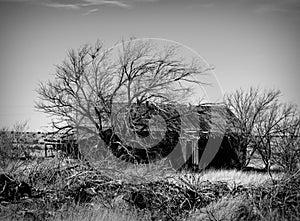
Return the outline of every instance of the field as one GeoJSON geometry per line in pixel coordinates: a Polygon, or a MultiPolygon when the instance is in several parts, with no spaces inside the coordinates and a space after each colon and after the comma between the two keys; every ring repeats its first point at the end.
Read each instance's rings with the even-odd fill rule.
{"type": "Polygon", "coordinates": [[[115,167],[109,167],[103,163],[93,164],[62,158],[52,158],[54,159],[34,160],[26,163],[16,169],[11,175],[17,183],[24,182],[29,184],[32,188],[32,193],[11,190],[5,199],[3,193],[5,189],[2,184],[2,194],[0,200],[0,220],[104,220],[191,220],[299,220],[300,202],[299,186],[300,182],[300,171],[288,176],[281,173],[272,174],[231,170],[208,170],[200,173],[178,172],[172,171],[162,163],[151,167],[141,166],[132,166],[121,171],[115,167]]]}

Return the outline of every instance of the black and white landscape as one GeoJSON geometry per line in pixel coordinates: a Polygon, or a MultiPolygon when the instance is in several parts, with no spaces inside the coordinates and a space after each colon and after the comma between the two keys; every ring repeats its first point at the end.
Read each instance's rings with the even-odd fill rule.
{"type": "Polygon", "coordinates": [[[74,0],[0,0],[0,213],[0,220],[191,220],[300,220],[300,130],[299,101],[300,13],[300,1],[234,0],[74,0]]]}

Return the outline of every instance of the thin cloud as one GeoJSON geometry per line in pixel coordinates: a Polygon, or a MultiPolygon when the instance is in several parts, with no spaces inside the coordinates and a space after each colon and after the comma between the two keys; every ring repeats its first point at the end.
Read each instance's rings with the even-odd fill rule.
{"type": "Polygon", "coordinates": [[[81,8],[81,7],[75,4],[68,4],[52,3],[45,3],[44,5],[48,7],[56,8],[69,9],[77,10],[81,8]]]}
{"type": "Polygon", "coordinates": [[[94,6],[98,6],[109,5],[115,6],[123,8],[127,8],[131,7],[129,5],[122,2],[123,1],[109,0],[83,0],[76,3],[69,4],[65,4],[61,1],[62,2],[56,1],[57,2],[52,1],[43,5],[53,7],[59,8],[59,7],[63,8],[64,7],[72,9],[78,9],[86,7],[94,6]]]}
{"type": "Polygon", "coordinates": [[[12,1],[4,0],[0,0],[0,2],[15,2],[22,3],[35,4],[42,5],[47,7],[58,8],[71,9],[76,10],[87,7],[92,6],[101,6],[108,5],[115,6],[123,8],[131,8],[131,4],[134,1],[130,0],[80,0],[75,1],[61,0],[10,0],[12,1]]]}
{"type": "Polygon", "coordinates": [[[111,0],[113,1],[105,0],[101,1],[95,1],[87,0],[87,2],[96,2],[96,6],[97,4],[97,2],[99,2],[98,5],[111,5],[120,7],[125,8],[129,8],[132,7],[128,4],[126,4],[121,1],[115,1],[111,0]]]}
{"type": "Polygon", "coordinates": [[[86,16],[88,15],[99,11],[99,9],[97,8],[92,9],[89,10],[85,13],[82,14],[86,16]]]}

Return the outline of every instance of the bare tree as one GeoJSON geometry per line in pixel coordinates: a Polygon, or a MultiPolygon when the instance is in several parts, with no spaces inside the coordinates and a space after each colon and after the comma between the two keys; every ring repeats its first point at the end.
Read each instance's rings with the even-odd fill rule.
{"type": "Polygon", "coordinates": [[[258,135],[259,129],[258,125],[261,125],[266,112],[268,110],[278,103],[277,102],[280,95],[280,90],[266,90],[262,91],[258,88],[251,88],[247,90],[240,89],[231,94],[227,95],[225,98],[225,102],[228,107],[234,114],[234,116],[230,123],[233,127],[237,135],[241,161],[242,165],[247,166],[257,149],[257,145],[255,136],[258,135]]]}
{"type": "Polygon", "coordinates": [[[230,122],[232,125],[237,138],[242,160],[244,166],[248,165],[250,161],[258,157],[259,161],[263,163],[266,170],[269,170],[272,165],[278,165],[285,168],[292,165],[295,169],[296,159],[299,154],[299,113],[296,105],[280,103],[279,98],[281,94],[279,90],[262,90],[252,87],[246,91],[241,89],[226,97],[226,104],[233,112],[235,116],[233,118],[230,122]]]}
{"type": "Polygon", "coordinates": [[[269,108],[264,110],[264,112],[260,114],[255,130],[255,136],[253,148],[253,152],[257,151],[259,155],[265,166],[265,170],[269,170],[273,163],[274,155],[276,151],[275,144],[283,140],[288,139],[284,136],[288,135],[287,133],[292,130],[293,133],[297,132],[293,128],[295,122],[291,121],[297,114],[296,106],[289,104],[284,104],[277,102],[279,101],[274,101],[269,107],[269,108]],[[286,121],[293,124],[287,125],[286,121]]]}
{"type": "MultiPolygon", "coordinates": [[[[76,51],[74,50],[69,51],[67,58],[62,64],[57,66],[54,80],[46,83],[41,83],[37,91],[39,95],[40,101],[36,103],[36,107],[41,111],[54,117],[53,126],[59,130],[80,130],[87,133],[94,133],[101,137],[108,144],[121,142],[114,136],[115,130],[113,121],[120,118],[112,118],[113,113],[119,116],[115,109],[132,114],[133,107],[138,107],[142,104],[148,107],[152,107],[157,111],[162,111],[164,103],[173,104],[189,97],[193,92],[193,88],[202,84],[198,76],[211,69],[194,60],[187,62],[177,54],[177,48],[173,46],[169,46],[162,48],[158,48],[152,41],[140,41],[135,39],[126,42],[122,42],[118,50],[109,49],[105,49],[102,43],[99,42],[93,47],[86,45],[76,51]],[[121,107],[117,108],[121,103],[121,107]]],[[[133,125],[124,124],[125,130],[133,125]]],[[[173,111],[165,110],[166,115],[173,111]]]]}
{"type": "Polygon", "coordinates": [[[15,150],[19,153],[19,157],[23,157],[27,159],[28,159],[32,156],[30,154],[31,150],[29,147],[28,143],[29,139],[26,134],[26,133],[29,129],[27,120],[23,122],[20,122],[16,123],[13,127],[13,129],[16,135],[14,138],[14,146],[15,150]]]}
{"type": "Polygon", "coordinates": [[[300,119],[298,110],[294,107],[292,110],[290,115],[282,120],[275,128],[277,137],[272,142],[273,146],[272,163],[281,168],[287,172],[293,172],[299,168],[300,162],[300,119]]]}

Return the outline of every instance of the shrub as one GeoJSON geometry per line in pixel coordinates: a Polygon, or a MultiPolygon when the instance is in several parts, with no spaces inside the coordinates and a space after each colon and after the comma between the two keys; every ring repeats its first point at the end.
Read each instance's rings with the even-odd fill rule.
{"type": "Polygon", "coordinates": [[[297,172],[290,176],[286,176],[277,182],[266,185],[266,184],[259,187],[253,191],[253,206],[258,210],[262,220],[266,219],[269,220],[299,220],[300,214],[300,196],[299,192],[300,180],[300,169],[297,172]]]}

